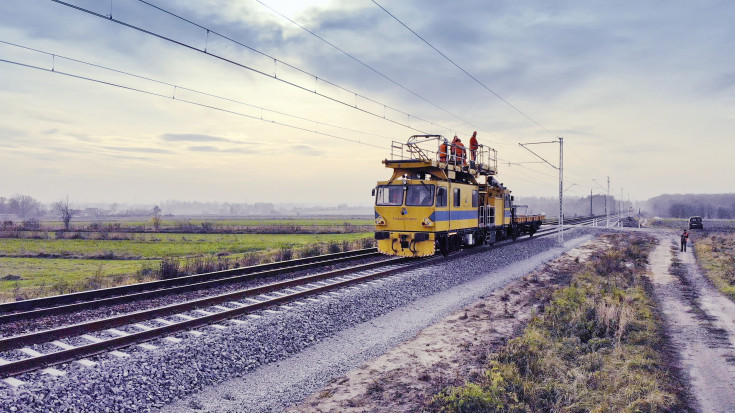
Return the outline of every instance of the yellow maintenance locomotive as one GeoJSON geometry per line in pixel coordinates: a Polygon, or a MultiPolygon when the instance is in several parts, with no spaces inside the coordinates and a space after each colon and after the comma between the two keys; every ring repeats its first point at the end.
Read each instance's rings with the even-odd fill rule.
{"type": "Polygon", "coordinates": [[[459,144],[449,143],[441,135],[414,135],[409,138],[407,143],[392,143],[391,158],[383,161],[386,167],[394,170],[389,180],[379,182],[373,192],[375,199],[375,235],[379,251],[385,254],[412,257],[432,256],[438,251],[445,255],[462,247],[491,244],[498,240],[517,237],[524,234],[533,235],[539,228],[544,217],[540,215],[517,215],[511,192],[494,178],[497,171],[497,158],[495,150],[479,145],[470,160],[459,144]]]}

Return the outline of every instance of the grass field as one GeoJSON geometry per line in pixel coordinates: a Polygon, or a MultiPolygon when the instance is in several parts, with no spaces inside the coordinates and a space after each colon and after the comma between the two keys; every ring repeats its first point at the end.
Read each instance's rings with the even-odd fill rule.
{"type": "MultiPolygon", "coordinates": [[[[307,255],[314,255],[367,246],[372,244],[372,233],[302,234],[191,234],[169,233],[120,233],[117,239],[32,239],[6,238],[0,240],[0,301],[3,302],[125,284],[160,278],[163,272],[161,264],[164,260],[176,263],[180,271],[203,272],[212,267],[228,268],[307,255]]],[[[99,238],[99,234],[93,233],[84,236],[99,238]]],[[[106,234],[105,237],[114,238],[114,234],[106,234]]]]}
{"type": "Polygon", "coordinates": [[[718,289],[721,292],[731,299],[735,301],[735,233],[730,232],[728,233],[696,234],[694,238],[695,253],[699,263],[704,270],[707,276],[718,289]]]}
{"type": "Polygon", "coordinates": [[[232,254],[263,250],[297,247],[317,243],[352,241],[372,235],[364,233],[336,234],[190,234],[146,233],[144,234],[132,234],[131,239],[117,240],[71,239],[3,239],[0,245],[0,257],[40,257],[49,256],[57,258],[67,257],[111,259],[160,259],[164,257],[179,257],[228,253],[232,254]]]}
{"type": "MultiPolygon", "coordinates": [[[[303,227],[315,229],[319,227],[336,229],[342,227],[373,225],[373,219],[369,217],[325,217],[313,218],[303,217],[281,218],[265,218],[261,219],[255,218],[203,218],[199,217],[187,218],[173,218],[161,217],[159,228],[164,231],[185,228],[211,228],[215,230],[224,228],[231,229],[242,229],[276,227],[303,227]]],[[[72,229],[110,229],[117,230],[152,229],[152,220],[148,218],[105,218],[98,220],[72,220],[71,225],[72,229]]],[[[42,222],[41,225],[54,230],[63,228],[63,222],[51,220],[42,222]]]]}

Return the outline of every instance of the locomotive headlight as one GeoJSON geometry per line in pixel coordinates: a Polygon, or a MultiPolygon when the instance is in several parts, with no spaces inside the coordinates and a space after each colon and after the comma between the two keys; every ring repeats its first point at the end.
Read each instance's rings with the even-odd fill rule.
{"type": "Polygon", "coordinates": [[[382,226],[382,225],[386,225],[386,223],[383,217],[382,216],[378,216],[375,220],[375,225],[382,226]]]}
{"type": "Polygon", "coordinates": [[[424,226],[429,227],[434,226],[434,222],[432,221],[428,218],[424,218],[424,220],[422,222],[422,226],[424,226]]]}

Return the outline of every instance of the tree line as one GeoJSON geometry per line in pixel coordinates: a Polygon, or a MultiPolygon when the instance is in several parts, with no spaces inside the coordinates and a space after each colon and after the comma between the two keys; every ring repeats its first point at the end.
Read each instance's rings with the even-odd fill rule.
{"type": "Polygon", "coordinates": [[[646,211],[655,216],[675,218],[687,218],[693,216],[699,216],[709,219],[735,219],[735,194],[665,194],[649,199],[646,203],[646,211]]]}

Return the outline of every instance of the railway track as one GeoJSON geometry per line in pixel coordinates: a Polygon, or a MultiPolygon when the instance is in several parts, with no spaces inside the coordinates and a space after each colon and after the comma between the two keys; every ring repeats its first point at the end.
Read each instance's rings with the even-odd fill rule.
{"type": "MultiPolygon", "coordinates": [[[[259,317],[256,312],[268,312],[275,308],[302,305],[315,296],[326,294],[335,294],[334,290],[347,288],[418,267],[442,258],[433,257],[422,259],[395,258],[319,273],[245,289],[164,306],[0,339],[0,377],[9,385],[16,386],[22,383],[12,376],[45,368],[44,373],[61,376],[64,372],[49,366],[75,361],[89,367],[96,363],[86,357],[108,352],[116,357],[128,357],[121,349],[134,345],[151,348],[146,342],[158,338],[174,342],[181,341],[172,334],[188,332],[195,336],[202,333],[192,329],[203,326],[226,328],[218,323],[227,320],[234,324],[244,323],[243,317],[259,317]]],[[[3,317],[30,317],[56,310],[66,311],[87,306],[101,306],[116,300],[134,300],[149,294],[161,294],[164,290],[158,284],[158,289],[138,290],[143,286],[133,286],[129,295],[104,296],[111,291],[100,291],[99,295],[89,294],[95,299],[85,302],[83,296],[59,298],[52,297],[43,303],[63,303],[55,306],[39,308],[26,307],[23,311],[7,314],[3,317]]],[[[278,268],[256,270],[238,269],[248,274],[202,275],[194,281],[178,281],[181,285],[172,285],[167,288],[201,288],[209,282],[227,282],[234,277],[261,276],[268,271],[292,271],[303,266],[348,259],[352,257],[371,256],[375,251],[363,251],[352,255],[293,265],[284,264],[278,268]]],[[[568,230],[578,225],[589,225],[594,218],[568,220],[568,230]]],[[[551,236],[557,233],[557,228],[544,228],[534,238],[551,236]]],[[[469,249],[468,254],[482,253],[486,248],[469,249]]],[[[497,243],[496,249],[507,243],[497,243]]]]}
{"type": "Polygon", "coordinates": [[[0,304],[0,324],[25,320],[51,315],[57,315],[106,306],[132,302],[167,295],[198,290],[256,279],[263,279],[281,274],[346,263],[352,261],[380,256],[376,248],[365,249],[271,263],[175,278],[95,290],[0,304]]]}

